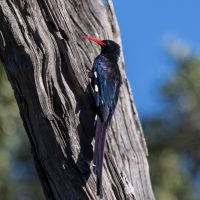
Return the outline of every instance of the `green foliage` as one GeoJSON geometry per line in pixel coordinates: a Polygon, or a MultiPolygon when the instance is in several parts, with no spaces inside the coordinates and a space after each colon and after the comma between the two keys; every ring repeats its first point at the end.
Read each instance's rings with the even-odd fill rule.
{"type": "Polygon", "coordinates": [[[24,200],[22,199],[31,200],[40,200],[44,199],[42,191],[36,172],[34,168],[34,164],[30,152],[30,148],[28,138],[24,130],[21,119],[19,116],[19,112],[17,104],[13,94],[13,91],[7,79],[7,77],[1,64],[0,65],[0,128],[0,199],[5,200],[24,200]]]}
{"type": "MultiPolygon", "coordinates": [[[[199,189],[200,177],[199,179],[200,153],[200,149],[199,145],[200,139],[200,65],[200,58],[197,56],[189,55],[176,58],[173,51],[172,57],[175,64],[177,65],[175,69],[174,75],[161,86],[160,90],[161,103],[163,107],[161,112],[146,118],[143,122],[143,126],[146,137],[150,155],[149,158],[150,171],[151,179],[156,199],[163,200],[195,200],[199,199],[200,194],[199,189]]],[[[182,55],[180,51],[178,55],[182,55]]]]}

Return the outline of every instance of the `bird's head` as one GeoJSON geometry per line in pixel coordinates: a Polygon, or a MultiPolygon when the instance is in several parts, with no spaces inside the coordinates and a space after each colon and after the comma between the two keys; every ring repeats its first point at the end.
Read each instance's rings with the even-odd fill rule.
{"type": "Polygon", "coordinates": [[[120,46],[118,44],[111,40],[100,40],[100,39],[89,36],[82,36],[82,38],[91,40],[95,42],[101,46],[101,55],[104,55],[108,57],[112,57],[113,58],[117,60],[115,61],[118,61],[120,54],[120,46]]]}

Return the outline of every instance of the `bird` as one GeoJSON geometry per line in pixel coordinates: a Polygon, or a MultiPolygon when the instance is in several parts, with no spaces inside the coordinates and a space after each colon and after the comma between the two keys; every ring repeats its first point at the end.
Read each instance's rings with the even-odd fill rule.
{"type": "Polygon", "coordinates": [[[86,69],[91,80],[91,84],[94,92],[94,96],[96,107],[96,113],[94,125],[95,127],[95,141],[93,157],[93,171],[96,175],[97,179],[97,196],[103,197],[102,190],[102,176],[103,166],[104,148],[106,140],[106,131],[109,126],[117,104],[120,90],[120,87],[122,83],[122,79],[118,64],[118,62],[120,55],[120,46],[115,42],[111,40],[101,40],[97,38],[89,36],[82,36],[82,38],[90,40],[96,43],[101,46],[101,52],[94,60],[93,67],[91,71],[87,66],[86,69]]]}

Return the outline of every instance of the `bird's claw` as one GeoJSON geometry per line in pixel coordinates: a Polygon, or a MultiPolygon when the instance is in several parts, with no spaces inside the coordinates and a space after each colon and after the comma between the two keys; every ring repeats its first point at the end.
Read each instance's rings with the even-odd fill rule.
{"type": "Polygon", "coordinates": [[[87,73],[91,72],[91,70],[85,63],[86,72],[89,72],[87,73]]]}
{"type": "Polygon", "coordinates": [[[91,69],[85,64],[86,71],[88,74],[89,78],[92,78],[93,77],[93,73],[91,69]]]}

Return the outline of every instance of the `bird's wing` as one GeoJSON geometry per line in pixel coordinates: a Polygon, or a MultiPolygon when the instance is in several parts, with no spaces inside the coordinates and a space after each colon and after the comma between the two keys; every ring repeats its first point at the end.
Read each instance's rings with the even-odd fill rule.
{"type": "Polygon", "coordinates": [[[94,80],[93,82],[94,86],[96,106],[100,106],[101,114],[104,121],[106,121],[107,120],[109,116],[115,100],[115,98],[117,86],[116,80],[113,77],[112,71],[113,63],[108,61],[105,57],[101,56],[99,56],[95,59],[93,69],[94,76],[94,80]]]}
{"type": "MultiPolygon", "coordinates": [[[[120,72],[119,73],[119,78],[118,76],[119,80],[117,82],[116,90],[114,99],[112,104],[111,111],[111,115],[114,115],[114,113],[116,106],[118,102],[118,100],[121,84],[122,86],[122,80],[120,72]]],[[[119,68],[118,69],[119,71],[119,68]]]]}

